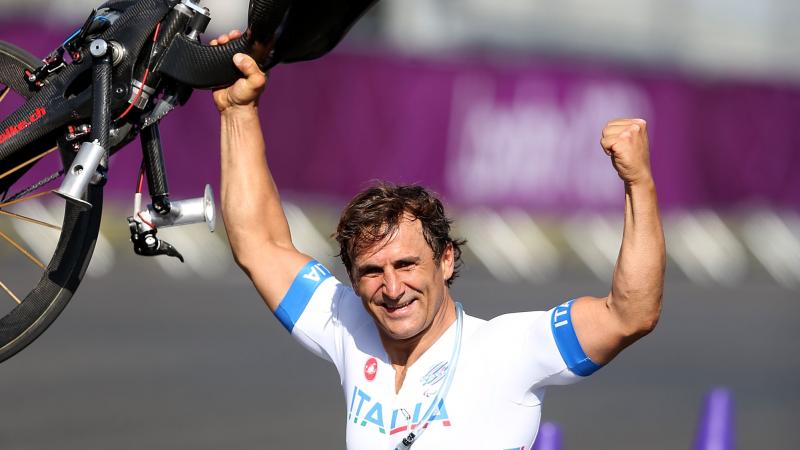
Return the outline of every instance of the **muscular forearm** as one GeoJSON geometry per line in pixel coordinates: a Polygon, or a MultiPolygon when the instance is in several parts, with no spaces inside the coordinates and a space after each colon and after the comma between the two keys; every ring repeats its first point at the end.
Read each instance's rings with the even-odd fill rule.
{"type": "Polygon", "coordinates": [[[662,227],[657,204],[655,185],[650,177],[634,184],[626,183],[626,193],[625,218],[622,245],[613,276],[611,292],[608,298],[608,306],[620,321],[620,325],[628,335],[635,338],[652,330],[659,317],[663,287],[665,264],[665,247],[662,227]]]}
{"type": "MultiPolygon", "coordinates": [[[[243,76],[232,85],[213,91],[213,98],[221,117],[221,185],[222,211],[231,247],[236,261],[249,276],[270,310],[276,310],[298,271],[310,258],[294,249],[287,220],[283,211],[277,189],[267,165],[264,140],[258,117],[258,99],[266,84],[266,78],[252,58],[238,53],[232,60],[243,76]]],[[[212,45],[226,43],[241,36],[239,32],[233,32],[212,41],[212,45]]]]}
{"type": "Polygon", "coordinates": [[[293,249],[288,225],[280,203],[279,196],[266,162],[264,143],[256,106],[247,106],[228,109],[221,114],[221,190],[223,215],[232,251],[240,264],[247,263],[252,254],[260,253],[264,246],[275,246],[289,249],[293,249]]]}
{"type": "Polygon", "coordinates": [[[625,217],[622,244],[613,276],[611,291],[607,298],[582,297],[575,302],[571,312],[576,333],[583,349],[595,363],[604,364],[610,361],[623,349],[653,329],[659,318],[665,265],[665,248],[662,227],[658,210],[655,186],[650,168],[649,147],[646,124],[643,119],[616,119],[608,122],[602,133],[601,145],[606,154],[610,156],[612,164],[625,185],[625,217]]]}

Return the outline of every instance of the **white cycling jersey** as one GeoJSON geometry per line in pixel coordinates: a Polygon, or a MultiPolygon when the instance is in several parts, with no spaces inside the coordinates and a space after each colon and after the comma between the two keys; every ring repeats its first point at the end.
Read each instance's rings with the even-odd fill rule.
{"type": "MultiPolygon", "coordinates": [[[[430,420],[425,431],[413,445],[414,450],[474,449],[485,450],[529,450],[538,431],[545,386],[572,383],[598,369],[581,350],[570,320],[571,301],[550,311],[530,312],[503,315],[488,321],[464,315],[461,351],[450,389],[443,406],[430,420]]],[[[311,261],[300,271],[275,314],[296,339],[317,355],[333,362],[338,370],[346,401],[347,423],[346,437],[348,450],[392,450],[417,426],[433,401],[446,375],[456,336],[455,323],[408,369],[401,390],[395,393],[395,372],[380,341],[377,326],[352,289],[342,284],[321,264],[311,261]]]]}

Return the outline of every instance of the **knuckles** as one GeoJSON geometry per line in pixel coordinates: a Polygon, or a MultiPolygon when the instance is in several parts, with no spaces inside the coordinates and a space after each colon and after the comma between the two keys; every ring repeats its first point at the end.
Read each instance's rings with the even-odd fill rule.
{"type": "Polygon", "coordinates": [[[613,119],[607,122],[603,130],[610,130],[620,126],[635,126],[642,130],[645,130],[647,126],[647,122],[643,119],[639,118],[622,118],[620,119],[613,119]]]}
{"type": "Polygon", "coordinates": [[[647,143],[647,124],[645,120],[640,118],[619,118],[608,121],[602,132],[600,142],[602,148],[607,154],[620,152],[627,153],[630,151],[636,152],[637,148],[646,151],[647,143]]]}
{"type": "Polygon", "coordinates": [[[615,142],[622,140],[630,140],[638,138],[646,137],[647,131],[647,125],[645,120],[638,118],[631,119],[616,119],[609,121],[603,129],[601,135],[601,144],[615,142]]]}

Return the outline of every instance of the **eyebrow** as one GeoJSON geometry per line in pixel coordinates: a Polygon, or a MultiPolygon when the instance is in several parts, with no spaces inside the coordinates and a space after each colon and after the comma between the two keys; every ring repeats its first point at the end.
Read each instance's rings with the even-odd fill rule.
{"type": "MultiPolygon", "coordinates": [[[[374,264],[365,264],[360,266],[356,266],[356,271],[359,276],[363,274],[370,273],[380,272],[383,270],[381,266],[374,264]]],[[[416,256],[408,256],[392,261],[392,265],[396,268],[400,266],[403,266],[411,264],[415,264],[421,261],[421,258],[416,256]]]]}

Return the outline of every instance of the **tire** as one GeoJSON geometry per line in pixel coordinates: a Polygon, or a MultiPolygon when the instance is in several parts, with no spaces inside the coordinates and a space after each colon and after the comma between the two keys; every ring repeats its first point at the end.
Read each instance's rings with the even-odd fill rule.
{"type": "MultiPolygon", "coordinates": [[[[32,283],[18,293],[28,292],[23,299],[20,294],[15,297],[21,302],[12,308],[2,309],[0,321],[0,363],[24,348],[41,335],[63,310],[79,285],[90,261],[99,230],[102,207],[102,187],[90,186],[87,199],[94,207],[83,212],[71,203],[63,201],[64,215],[55,249],[49,262],[40,261],[46,266],[43,271],[36,266],[37,273],[32,273],[32,283]]],[[[36,57],[10,44],[0,41],[0,89],[9,88],[9,95],[14,94],[21,102],[33,95],[21,76],[25,69],[33,69],[41,63],[36,57]]],[[[16,163],[7,159],[0,161],[0,174],[12,169],[16,163]]],[[[13,295],[0,290],[0,297],[5,296],[0,303],[7,303],[8,298],[14,299],[13,295]]],[[[1,218],[0,229],[7,228],[12,219],[1,218]]],[[[22,189],[24,185],[10,187],[9,195],[17,188],[22,189]]],[[[4,240],[0,240],[0,246],[7,246],[4,240]]]]}

